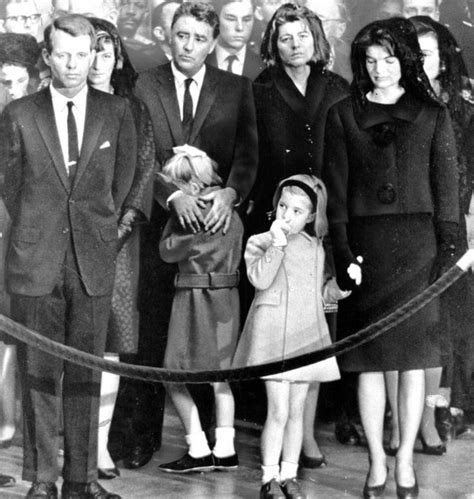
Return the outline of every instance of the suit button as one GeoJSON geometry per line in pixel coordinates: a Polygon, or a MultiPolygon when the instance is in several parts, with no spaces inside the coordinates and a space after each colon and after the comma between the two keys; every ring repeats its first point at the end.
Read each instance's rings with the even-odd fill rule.
{"type": "Polygon", "coordinates": [[[396,192],[392,183],[386,183],[381,186],[377,191],[377,196],[380,202],[384,204],[390,204],[394,203],[397,198],[396,192]]]}
{"type": "Polygon", "coordinates": [[[62,233],[65,234],[69,233],[69,228],[63,228],[62,233]]]}

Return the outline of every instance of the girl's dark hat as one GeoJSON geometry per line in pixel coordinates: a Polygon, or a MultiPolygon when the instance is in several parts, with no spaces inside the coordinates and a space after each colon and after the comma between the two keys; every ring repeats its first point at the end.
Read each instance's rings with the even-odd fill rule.
{"type": "Polygon", "coordinates": [[[36,40],[33,36],[27,34],[9,33],[0,33],[0,64],[9,63],[17,64],[28,67],[34,67],[38,60],[40,53],[40,48],[36,40]]]}

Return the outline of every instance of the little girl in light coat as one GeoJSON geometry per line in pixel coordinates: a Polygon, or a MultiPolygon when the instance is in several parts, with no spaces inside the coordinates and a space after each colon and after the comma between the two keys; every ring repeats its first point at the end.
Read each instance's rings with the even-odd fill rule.
{"type": "MultiPolygon", "coordinates": [[[[333,278],[325,284],[323,237],[327,233],[326,204],[326,191],[322,182],[312,175],[295,175],[282,181],[275,192],[273,205],[276,209],[276,218],[268,232],[252,236],[248,241],[244,255],[249,279],[257,290],[233,360],[233,367],[243,367],[286,359],[321,349],[331,343],[329,332],[323,308],[323,288],[328,299],[332,301],[343,298],[350,293],[340,291],[333,278]]],[[[296,478],[302,443],[304,406],[309,383],[334,381],[340,377],[336,359],[332,357],[321,362],[265,377],[267,397],[267,417],[262,435],[263,484],[260,493],[260,498],[293,497],[305,497],[296,478]]]]}

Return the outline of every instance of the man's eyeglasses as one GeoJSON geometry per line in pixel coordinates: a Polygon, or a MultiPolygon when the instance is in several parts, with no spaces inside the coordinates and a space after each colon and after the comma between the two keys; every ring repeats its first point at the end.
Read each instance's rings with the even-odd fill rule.
{"type": "Polygon", "coordinates": [[[9,16],[6,18],[8,21],[17,22],[24,24],[28,21],[35,24],[39,22],[41,18],[41,14],[32,14],[34,15],[26,16],[22,15],[16,16],[9,16]]]}

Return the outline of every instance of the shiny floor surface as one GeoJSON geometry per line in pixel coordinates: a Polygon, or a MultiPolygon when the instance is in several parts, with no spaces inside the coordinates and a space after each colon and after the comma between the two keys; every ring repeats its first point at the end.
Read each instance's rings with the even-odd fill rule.
{"type": "MultiPolygon", "coordinates": [[[[121,478],[101,482],[108,490],[119,494],[125,499],[169,498],[174,499],[200,498],[217,499],[258,498],[260,483],[259,445],[260,427],[250,423],[237,422],[237,447],[241,463],[239,469],[233,472],[218,472],[177,475],[160,472],[157,464],[179,458],[186,451],[180,423],[172,410],[168,406],[163,434],[163,445],[160,451],[155,453],[153,460],[142,469],[134,471],[121,469],[121,478]]],[[[328,467],[316,470],[301,470],[302,485],[308,499],[319,498],[323,499],[332,498],[360,497],[367,471],[367,453],[365,447],[349,447],[339,444],[335,439],[330,423],[317,426],[317,436],[328,461],[328,467]]],[[[415,454],[416,469],[420,486],[420,499],[474,499],[474,428],[462,438],[450,442],[447,455],[440,457],[427,456],[420,453],[415,454]]],[[[0,450],[0,472],[12,475],[18,480],[15,487],[0,490],[0,498],[11,498],[24,497],[29,487],[28,483],[20,480],[22,452],[20,445],[22,440],[18,436],[11,447],[0,450]]],[[[390,473],[384,498],[396,498],[394,478],[394,457],[388,457],[390,473]]]]}

